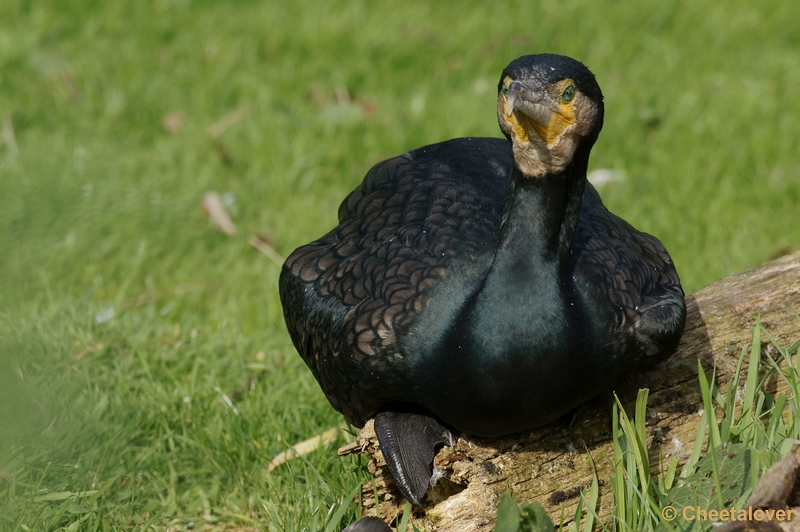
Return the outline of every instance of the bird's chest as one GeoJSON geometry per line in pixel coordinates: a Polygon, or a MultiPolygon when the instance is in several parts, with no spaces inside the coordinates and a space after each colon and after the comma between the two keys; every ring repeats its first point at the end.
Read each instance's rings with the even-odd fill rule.
{"type": "Polygon", "coordinates": [[[491,294],[492,301],[477,301],[473,311],[461,317],[457,323],[449,343],[439,355],[448,367],[459,367],[465,383],[474,389],[490,395],[500,388],[519,390],[527,388],[524,384],[550,379],[564,380],[573,372],[584,367],[591,354],[590,336],[583,335],[584,316],[557,282],[542,283],[539,290],[490,290],[483,292],[491,294]]]}
{"type": "Polygon", "coordinates": [[[595,393],[597,370],[591,349],[582,335],[570,328],[568,316],[554,314],[533,318],[519,316],[517,328],[500,323],[474,330],[465,341],[452,343],[442,352],[426,377],[425,404],[452,425],[473,434],[489,436],[519,431],[550,421],[595,393]]]}

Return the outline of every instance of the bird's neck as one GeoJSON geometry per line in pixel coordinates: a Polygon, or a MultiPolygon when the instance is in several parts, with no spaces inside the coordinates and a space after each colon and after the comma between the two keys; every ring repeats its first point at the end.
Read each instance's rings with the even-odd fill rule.
{"type": "Polygon", "coordinates": [[[585,186],[586,158],[576,160],[560,173],[533,178],[527,177],[515,166],[509,188],[499,244],[493,263],[475,300],[470,319],[471,336],[484,352],[495,352],[498,356],[512,346],[541,346],[545,353],[549,347],[555,349],[564,342],[563,335],[578,317],[568,310],[577,305],[573,294],[570,270],[570,254],[585,186]]]}
{"type": "Polygon", "coordinates": [[[563,282],[567,281],[572,242],[577,224],[585,186],[588,157],[580,157],[579,153],[571,164],[560,172],[533,178],[524,175],[518,167],[514,167],[508,191],[503,225],[498,248],[490,275],[515,278],[520,277],[522,268],[528,272],[523,277],[534,282],[540,273],[556,274],[563,282]]]}

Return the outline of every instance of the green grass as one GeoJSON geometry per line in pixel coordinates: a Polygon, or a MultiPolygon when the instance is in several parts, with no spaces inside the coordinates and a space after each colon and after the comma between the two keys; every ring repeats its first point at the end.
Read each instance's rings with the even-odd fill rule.
{"type": "MultiPolygon", "coordinates": [[[[799,122],[800,26],[792,1],[775,2],[768,11],[744,1],[643,5],[582,1],[559,3],[220,2],[180,0],[131,3],[9,0],[0,3],[0,482],[0,530],[126,530],[154,526],[173,529],[243,527],[272,530],[322,529],[366,472],[356,459],[338,459],[334,450],[344,439],[266,473],[270,459],[290,446],[340,423],[285,335],[276,287],[279,268],[247,245],[247,236],[271,230],[282,255],[333,227],[337,205],[374,162],[414,147],[463,135],[497,136],[493,88],[504,65],[521,54],[545,51],[577,56],[596,73],[606,96],[606,125],[594,152],[591,167],[623,170],[627,179],[600,190],[609,208],[662,239],[676,261],[687,292],[763,261],[800,241],[796,212],[800,197],[799,122]],[[216,232],[199,212],[198,201],[210,189],[229,194],[240,235],[229,239],[216,232]],[[245,117],[212,141],[207,129],[238,108],[245,117]],[[184,126],[175,134],[164,130],[163,117],[182,112],[184,126]]],[[[345,523],[356,511],[350,507],[340,516],[345,523]]]]}
{"type": "Polygon", "coordinates": [[[617,399],[613,414],[615,475],[610,480],[614,503],[614,513],[607,527],[614,530],[692,530],[701,531],[715,529],[710,521],[685,521],[680,516],[685,506],[719,510],[734,508],[741,510],[752,493],[762,473],[790,449],[800,436],[800,420],[797,415],[796,404],[800,397],[800,374],[798,370],[800,340],[790,345],[780,344],[757,320],[751,345],[743,347],[738,364],[739,369],[722,390],[716,386],[713,376],[708,376],[698,362],[699,384],[703,399],[703,410],[695,443],[688,460],[677,474],[677,459],[673,457],[662,464],[650,464],[647,449],[647,437],[645,429],[647,390],[640,391],[636,404],[635,423],[631,422],[617,399]],[[787,384],[788,395],[766,391],[766,382],[775,377],[787,384]],[[766,337],[779,356],[775,358],[762,355],[761,335],[766,337]],[[662,509],[668,506],[677,509],[678,519],[672,521],[662,518],[662,509]],[[658,476],[652,476],[652,465],[657,465],[658,476]],[[741,370],[745,358],[748,362],[746,371],[741,370]]]}

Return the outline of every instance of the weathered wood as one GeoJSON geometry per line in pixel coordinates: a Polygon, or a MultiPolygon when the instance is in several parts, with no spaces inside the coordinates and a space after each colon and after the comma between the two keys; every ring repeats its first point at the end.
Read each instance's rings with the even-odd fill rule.
{"type": "MultiPolygon", "coordinates": [[[[593,476],[589,455],[594,460],[601,483],[598,513],[602,519],[611,513],[611,499],[607,481],[612,473],[612,455],[610,412],[606,398],[596,398],[588,403],[572,428],[564,420],[527,433],[496,439],[458,438],[454,447],[444,447],[435,458],[436,467],[443,471],[445,478],[429,491],[425,512],[417,515],[416,527],[447,531],[486,531],[492,529],[499,495],[507,491],[518,500],[539,501],[557,522],[574,514],[580,490],[589,485],[593,476]]],[[[686,460],[696,437],[701,399],[697,378],[697,359],[701,361],[708,374],[716,366],[717,384],[723,389],[735,371],[742,347],[751,343],[753,327],[759,315],[762,324],[776,340],[787,345],[800,337],[800,323],[793,311],[800,312],[800,251],[748,271],[730,276],[704,288],[687,299],[688,314],[686,328],[678,353],[649,372],[629,379],[618,386],[616,392],[631,415],[638,388],[650,389],[647,424],[652,464],[659,464],[662,456],[686,460]]],[[[370,421],[360,433],[355,443],[340,449],[341,454],[361,452],[370,456],[369,467],[377,479],[364,485],[362,491],[363,515],[375,515],[375,492],[379,494],[381,518],[389,520],[402,511],[404,502],[387,472],[370,421]]],[[[762,356],[774,356],[773,347],[764,338],[762,356]]],[[[781,391],[785,385],[775,379],[767,385],[781,391]]]]}

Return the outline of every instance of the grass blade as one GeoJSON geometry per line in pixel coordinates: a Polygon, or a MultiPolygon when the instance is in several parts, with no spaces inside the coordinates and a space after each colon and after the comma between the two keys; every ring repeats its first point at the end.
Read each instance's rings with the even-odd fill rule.
{"type": "Polygon", "coordinates": [[[356,495],[361,489],[361,484],[359,481],[345,499],[343,499],[338,509],[333,514],[324,531],[325,532],[333,532],[340,523],[344,514],[352,503],[356,495]]]}

